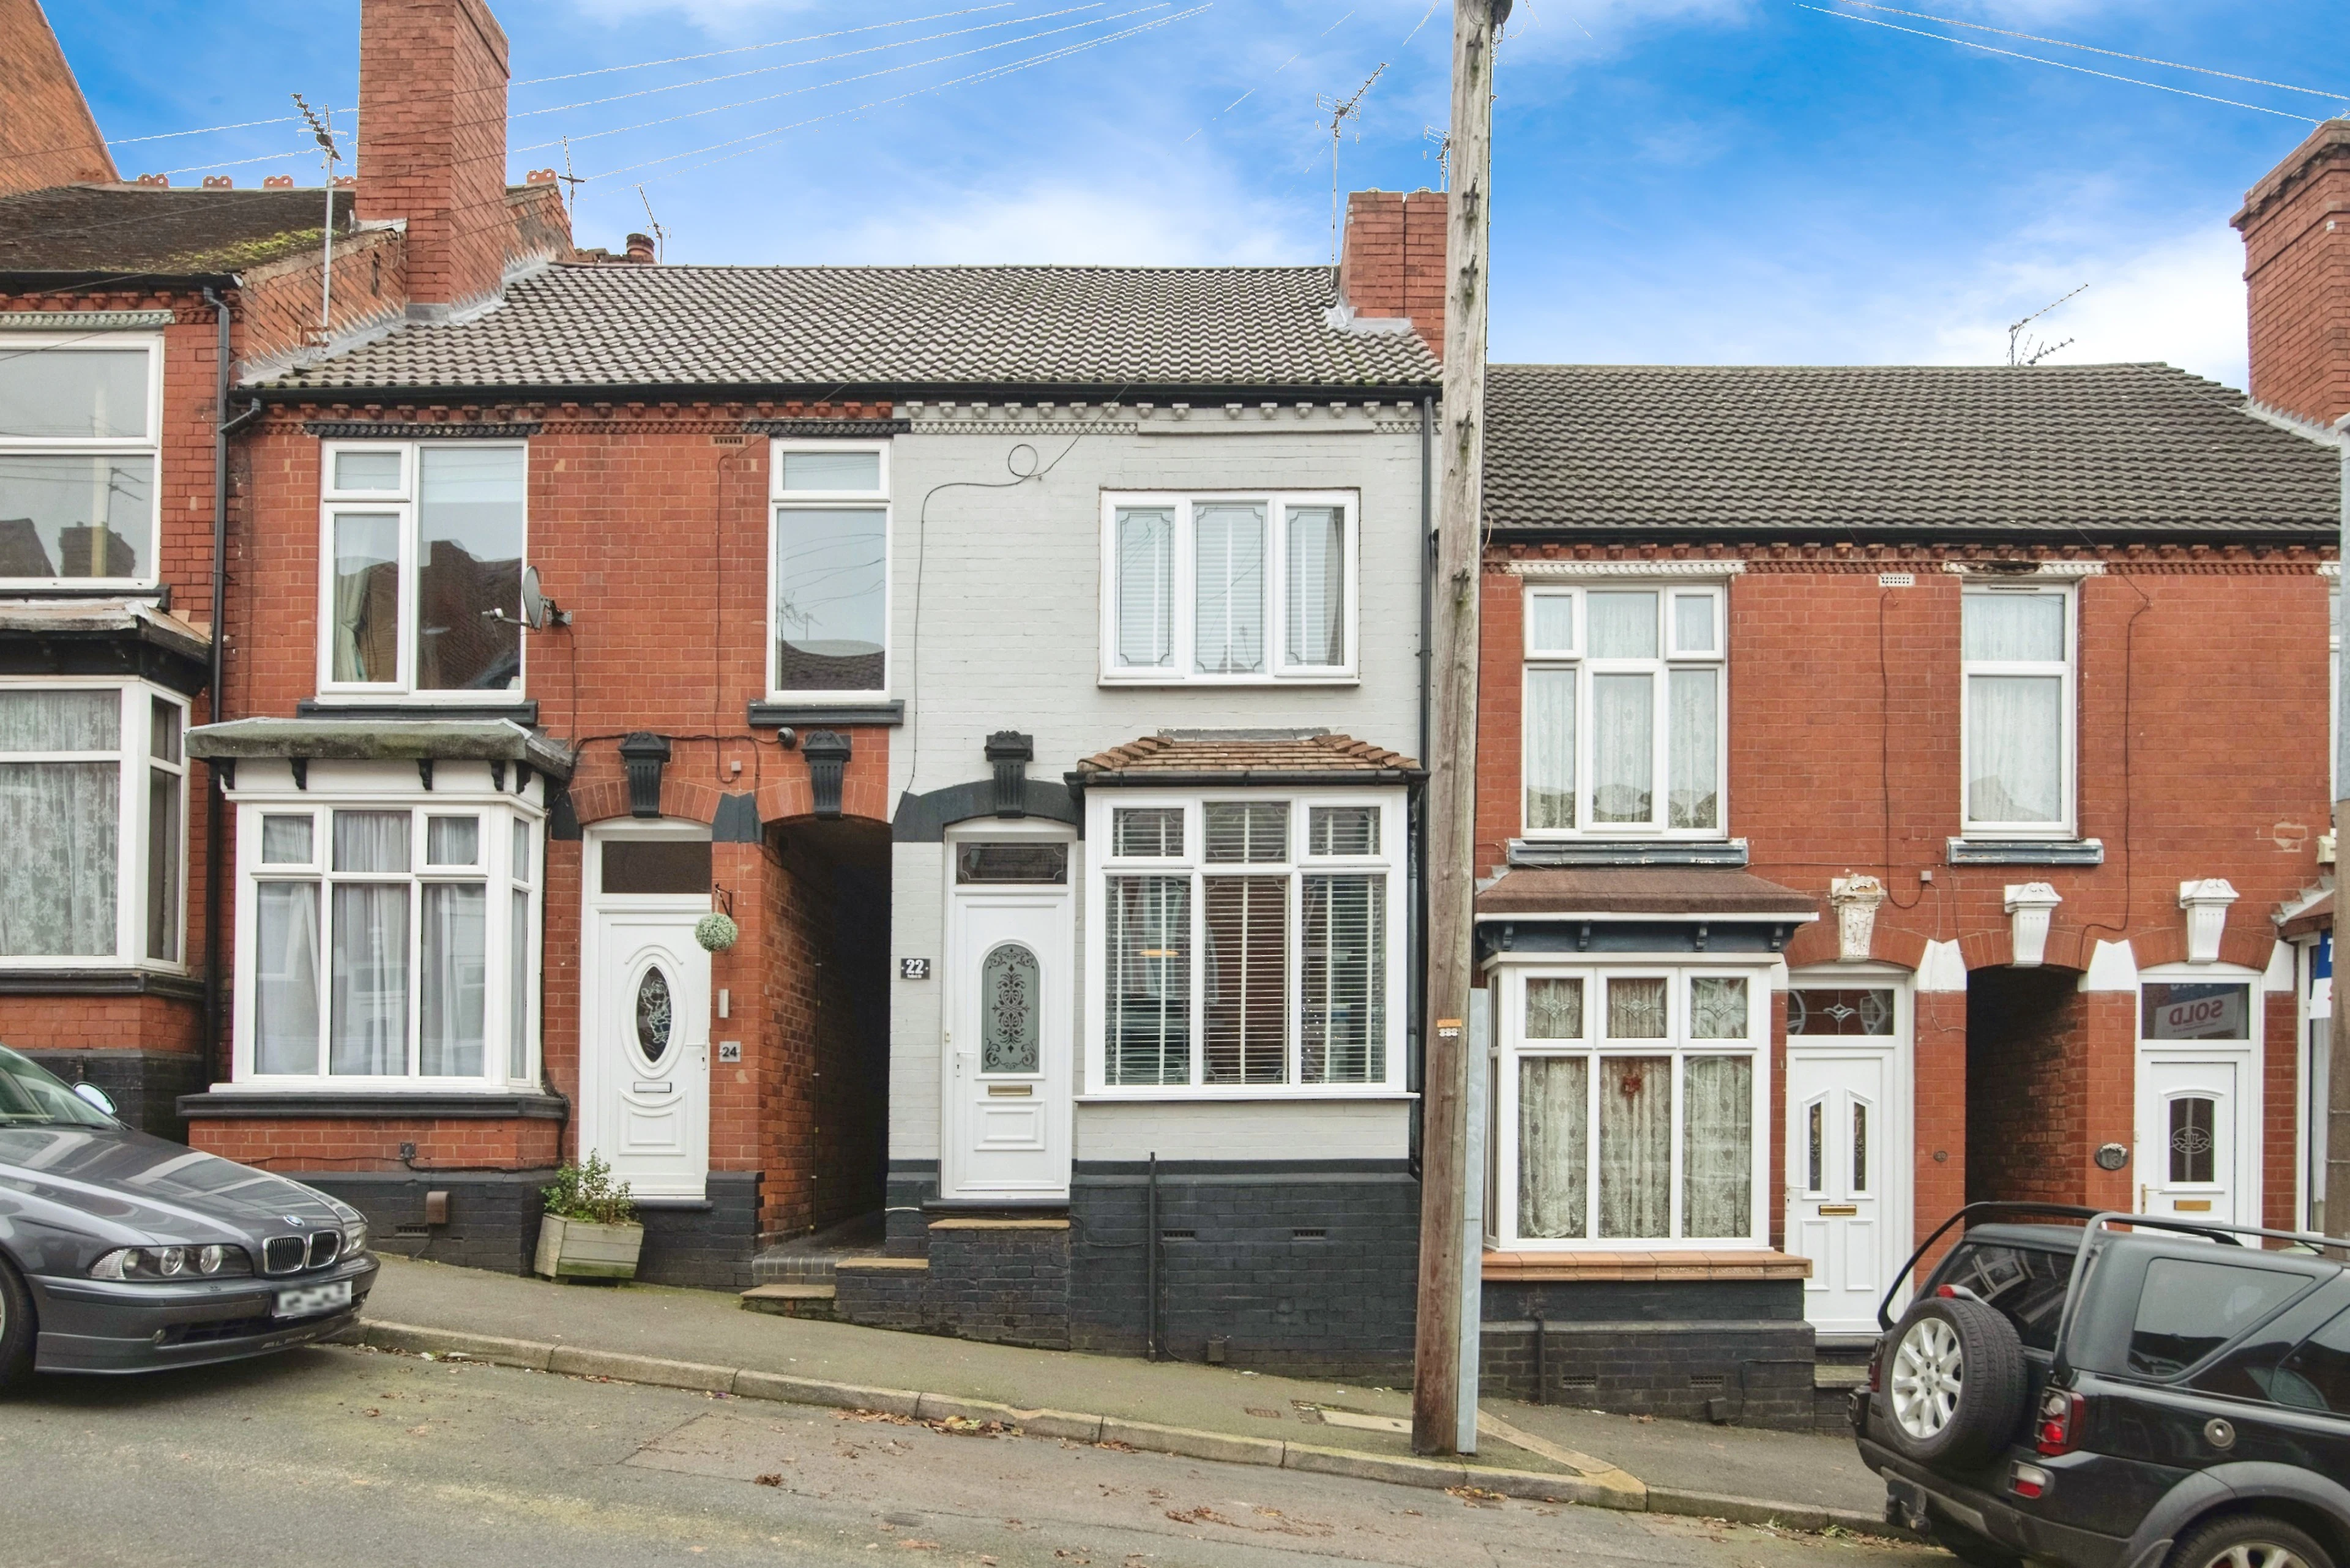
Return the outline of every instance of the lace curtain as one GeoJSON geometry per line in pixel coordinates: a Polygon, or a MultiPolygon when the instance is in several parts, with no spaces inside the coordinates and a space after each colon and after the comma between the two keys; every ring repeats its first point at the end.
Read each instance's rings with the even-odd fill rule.
{"type": "Polygon", "coordinates": [[[1583,1056],[1524,1057],[1519,1062],[1517,1230],[1521,1236],[1542,1239],[1580,1238],[1586,1233],[1586,1132],[1589,1060],[1583,1056]]]}
{"type": "Polygon", "coordinates": [[[1684,1063],[1683,1198],[1682,1235],[1695,1238],[1745,1238],[1752,1227],[1753,1067],[1751,1056],[1690,1056],[1684,1063]]]}
{"type": "MultiPolygon", "coordinates": [[[[338,883],[332,888],[333,936],[330,961],[329,1071],[336,1074],[397,1075],[407,1073],[409,934],[409,883],[338,883]]],[[[338,872],[407,872],[411,868],[409,813],[337,811],[332,817],[332,867],[338,872]]]]}
{"type": "Polygon", "coordinates": [[[1653,814],[1655,677],[1642,674],[1596,674],[1592,679],[1592,757],[1593,763],[1592,818],[1595,825],[1649,822],[1653,814]]]}
{"type": "Polygon", "coordinates": [[[486,1017],[486,895],[480,884],[426,884],[421,889],[420,1005],[420,1072],[426,1076],[480,1077],[484,1073],[486,1017]]]}
{"type": "Polygon", "coordinates": [[[1575,778],[1576,672],[1570,669],[1535,669],[1527,674],[1525,710],[1526,824],[1529,829],[1573,829],[1577,824],[1575,778]]]}
{"type": "Polygon", "coordinates": [[[315,1074],[318,1069],[319,1028],[317,976],[318,888],[315,883],[262,883],[257,887],[255,974],[255,1071],[258,1074],[315,1074]]]}
{"type": "Polygon", "coordinates": [[[1672,1110],[1672,1059],[1669,1056],[1603,1056],[1598,1097],[1599,1235],[1607,1238],[1660,1238],[1669,1235],[1672,1110]]]}
{"type": "Polygon", "coordinates": [[[1718,826],[1719,745],[1718,672],[1711,669],[1673,670],[1669,677],[1668,827],[1708,830],[1718,826]]]}
{"type": "MultiPolygon", "coordinates": [[[[0,841],[11,848],[0,861],[0,955],[113,957],[117,949],[120,763],[109,760],[0,763],[0,841]]],[[[103,689],[0,692],[0,753],[115,752],[121,742],[120,693],[103,689]]]]}
{"type": "MultiPolygon", "coordinates": [[[[2014,671],[1969,675],[1967,725],[1969,817],[1982,822],[2054,823],[2062,817],[2062,675],[2014,671]]],[[[1970,592],[1963,597],[1962,654],[1969,663],[2063,664],[2066,601],[2057,595],[1970,592]]]]}

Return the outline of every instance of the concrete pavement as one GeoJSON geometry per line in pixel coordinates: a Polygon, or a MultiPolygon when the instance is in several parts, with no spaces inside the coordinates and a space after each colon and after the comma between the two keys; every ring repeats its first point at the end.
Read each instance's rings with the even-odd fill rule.
{"type": "Polygon", "coordinates": [[[267,1568],[438,1568],[473,1562],[508,1568],[617,1568],[646,1564],[874,1564],[910,1558],[963,1568],[1305,1568],[1335,1560],[1415,1568],[1455,1568],[1463,1562],[1706,1568],[1924,1568],[1940,1557],[1917,1547],[1811,1537],[1693,1519],[1461,1496],[1041,1438],[951,1435],[901,1420],[346,1348],[314,1348],[255,1362],[132,1379],[43,1378],[0,1407],[0,1563],[29,1568],[212,1568],[227,1561],[267,1568]]]}
{"type": "MultiPolygon", "coordinates": [[[[1409,1417],[1409,1396],[1400,1390],[1263,1376],[1226,1368],[1041,1351],[743,1312],[729,1295],[652,1286],[577,1286],[388,1258],[367,1314],[373,1320],[1009,1405],[1075,1411],[1201,1432],[1406,1459],[1409,1438],[1392,1427],[1409,1417]]],[[[1484,1408],[1520,1436],[1517,1443],[1487,1437],[1478,1464],[1567,1477],[1598,1465],[1621,1469],[1658,1497],[1655,1505],[1760,1518],[1798,1517],[1797,1509],[1853,1527],[1881,1518],[1883,1489],[1844,1438],[1636,1418],[1494,1400],[1484,1408]]]]}

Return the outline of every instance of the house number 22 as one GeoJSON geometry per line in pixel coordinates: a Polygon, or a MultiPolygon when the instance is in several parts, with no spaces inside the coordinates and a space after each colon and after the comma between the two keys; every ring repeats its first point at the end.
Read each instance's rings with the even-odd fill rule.
{"type": "Polygon", "coordinates": [[[931,959],[908,957],[900,959],[900,979],[911,981],[927,980],[931,973],[931,959]]]}

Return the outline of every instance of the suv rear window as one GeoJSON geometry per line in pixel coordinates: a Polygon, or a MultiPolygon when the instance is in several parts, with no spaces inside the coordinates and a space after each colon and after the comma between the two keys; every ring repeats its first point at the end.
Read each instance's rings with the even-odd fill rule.
{"type": "Polygon", "coordinates": [[[1965,1288],[2009,1317],[2024,1346],[2052,1353],[2074,1264],[2071,1257],[2039,1249],[1964,1242],[1954,1253],[1936,1283],[1965,1288]]]}
{"type": "Polygon", "coordinates": [[[2297,1345],[2283,1338],[2272,1338],[2245,1345],[2196,1381],[2196,1386],[2210,1392],[2267,1401],[2290,1407],[2350,1416],[2350,1310],[2334,1316],[2297,1345]]]}
{"type": "Polygon", "coordinates": [[[2199,1362],[2264,1319],[2312,1283],[2306,1276],[2255,1267],[2172,1258],[2158,1258],[2149,1262],[2128,1345],[2127,1366],[2134,1374],[2159,1377],[2171,1376],[2199,1362]]]}

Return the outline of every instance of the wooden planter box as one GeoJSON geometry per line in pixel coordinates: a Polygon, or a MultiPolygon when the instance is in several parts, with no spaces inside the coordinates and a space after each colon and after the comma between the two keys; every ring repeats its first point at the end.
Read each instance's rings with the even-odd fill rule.
{"type": "Polygon", "coordinates": [[[644,1231],[640,1224],[603,1226],[567,1220],[550,1214],[544,1216],[534,1267],[536,1272],[546,1278],[631,1279],[635,1275],[644,1231]]]}

